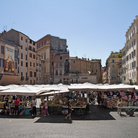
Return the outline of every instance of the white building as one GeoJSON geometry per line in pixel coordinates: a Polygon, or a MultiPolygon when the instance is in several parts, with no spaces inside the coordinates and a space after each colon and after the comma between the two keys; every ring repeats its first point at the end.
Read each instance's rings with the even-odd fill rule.
{"type": "Polygon", "coordinates": [[[122,76],[122,83],[131,83],[136,84],[134,83],[138,84],[138,67],[137,69],[138,65],[138,42],[137,44],[138,40],[138,17],[137,15],[135,19],[127,31],[125,36],[126,38],[126,43],[122,50],[122,71],[123,69],[122,76]]]}

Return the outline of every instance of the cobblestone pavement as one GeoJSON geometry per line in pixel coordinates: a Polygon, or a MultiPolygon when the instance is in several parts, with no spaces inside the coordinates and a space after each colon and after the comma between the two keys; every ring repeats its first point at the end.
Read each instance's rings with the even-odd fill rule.
{"type": "Polygon", "coordinates": [[[118,115],[116,111],[107,109],[105,109],[102,107],[95,106],[90,109],[90,112],[86,115],[77,116],[73,115],[72,118],[72,122],[69,122],[71,121],[63,119],[66,117],[63,115],[52,115],[44,117],[44,116],[32,118],[8,118],[0,116],[0,138],[17,138],[15,137],[24,138],[85,138],[83,137],[90,138],[137,138],[138,136],[138,112],[135,112],[135,115],[132,117],[128,116],[124,111],[122,114],[122,116],[118,115]]]}

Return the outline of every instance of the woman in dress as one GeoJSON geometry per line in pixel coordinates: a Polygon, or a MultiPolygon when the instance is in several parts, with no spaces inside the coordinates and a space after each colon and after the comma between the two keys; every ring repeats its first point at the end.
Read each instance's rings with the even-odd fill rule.
{"type": "Polygon", "coordinates": [[[65,118],[66,120],[69,116],[69,120],[71,120],[71,114],[73,109],[72,109],[70,101],[68,103],[68,114],[65,118]]]}

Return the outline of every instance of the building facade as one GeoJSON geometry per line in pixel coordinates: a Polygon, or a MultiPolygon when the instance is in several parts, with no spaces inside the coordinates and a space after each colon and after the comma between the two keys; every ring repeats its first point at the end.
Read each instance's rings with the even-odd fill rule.
{"type": "Polygon", "coordinates": [[[83,58],[82,59],[77,57],[70,57],[69,61],[70,63],[70,76],[71,74],[70,81],[71,83],[82,82],[100,83],[102,82],[101,69],[101,60],[91,60],[83,58]]]}
{"type": "MultiPolygon", "coordinates": [[[[48,81],[46,83],[56,84],[59,83],[67,83],[68,77],[67,78],[68,74],[66,71],[66,69],[65,62],[66,64],[68,60],[69,62],[69,53],[67,49],[66,39],[61,39],[61,38],[49,35],[44,36],[44,37],[37,41],[37,45],[38,51],[37,49],[37,54],[42,55],[42,54],[45,55],[44,58],[46,57],[46,62],[43,62],[41,59],[41,75],[44,76],[43,73],[43,67],[47,74],[46,77],[48,81]],[[44,51],[48,51],[46,52],[44,54],[44,51]]],[[[41,57],[42,59],[42,56],[41,57]]],[[[69,66],[68,67],[69,69],[69,66]]]]}
{"type": "Polygon", "coordinates": [[[122,53],[120,52],[114,52],[116,53],[112,52],[108,58],[106,62],[107,73],[108,83],[110,84],[114,84],[121,83],[121,77],[120,79],[121,76],[120,71],[121,73],[122,64],[121,66],[122,62],[122,53]]]}
{"type": "Polygon", "coordinates": [[[20,77],[18,71],[18,45],[15,45],[15,44],[11,42],[0,38],[0,85],[16,84],[18,84],[20,80],[20,77]]]}
{"type": "Polygon", "coordinates": [[[103,84],[108,83],[108,78],[107,69],[105,65],[103,68],[102,66],[102,82],[103,84]]]}
{"type": "Polygon", "coordinates": [[[124,47],[122,49],[122,71],[123,69],[122,76],[122,82],[128,84],[138,84],[138,42],[137,44],[138,40],[138,16],[136,16],[136,17],[131,25],[127,31],[125,36],[126,38],[126,43],[124,47]]]}
{"type": "Polygon", "coordinates": [[[2,38],[6,40],[11,41],[15,44],[19,46],[18,49],[18,71],[20,78],[21,76],[19,83],[20,84],[35,84],[36,82],[36,50],[37,46],[36,48],[36,43],[33,41],[26,35],[20,32],[13,29],[9,30],[8,32],[4,32],[1,36],[1,38],[2,38]]]}

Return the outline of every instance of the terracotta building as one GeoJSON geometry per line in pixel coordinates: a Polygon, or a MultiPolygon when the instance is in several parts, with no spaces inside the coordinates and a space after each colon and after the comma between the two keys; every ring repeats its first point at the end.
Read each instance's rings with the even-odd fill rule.
{"type": "Polygon", "coordinates": [[[65,83],[63,82],[67,83],[66,80],[68,79],[67,74],[67,72],[65,76],[65,60],[66,62],[69,58],[69,52],[67,50],[66,39],[61,39],[61,38],[49,35],[47,35],[37,41],[37,54],[41,55],[41,57],[42,59],[42,55],[44,55],[45,62],[41,59],[41,75],[44,76],[45,76],[45,80],[48,80],[44,83],[65,83]],[[46,74],[48,75],[45,75],[46,74]]]}
{"type": "Polygon", "coordinates": [[[36,43],[32,40],[26,35],[20,32],[13,29],[9,30],[8,32],[4,32],[1,36],[1,38],[5,39],[6,40],[11,41],[15,44],[19,46],[21,48],[18,48],[18,70],[19,76],[21,76],[19,83],[20,84],[35,84],[36,82],[36,43]]]}

